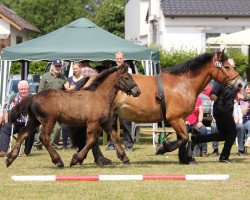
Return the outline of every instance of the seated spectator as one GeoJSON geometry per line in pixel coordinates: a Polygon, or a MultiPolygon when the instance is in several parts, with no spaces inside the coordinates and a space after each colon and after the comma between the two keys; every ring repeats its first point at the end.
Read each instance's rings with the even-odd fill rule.
{"type": "MultiPolygon", "coordinates": [[[[247,139],[244,145],[246,147],[250,147],[250,105],[249,101],[241,101],[240,104],[241,104],[241,108],[243,116],[243,125],[245,131],[246,129],[247,133],[247,139]]],[[[245,93],[246,97],[244,98],[249,98],[250,96],[250,83],[247,83],[244,89],[245,89],[245,93]]]]}
{"type": "MultiPolygon", "coordinates": [[[[196,102],[194,112],[187,117],[186,120],[187,131],[196,134],[206,135],[207,133],[207,129],[203,124],[202,122],[203,118],[203,111],[202,104],[202,100],[198,95],[196,102]]],[[[200,156],[205,157],[207,156],[207,143],[199,143],[198,146],[200,150],[201,153],[200,156]]]]}
{"type": "MultiPolygon", "coordinates": [[[[14,134],[18,133],[20,129],[26,125],[28,118],[28,116],[21,116],[21,118],[17,120],[19,122],[15,124],[13,124],[11,124],[8,120],[8,112],[17,104],[23,99],[29,95],[29,85],[27,81],[23,80],[18,83],[18,92],[15,98],[10,100],[6,106],[6,110],[4,114],[5,118],[5,123],[2,128],[0,132],[0,157],[2,157],[7,156],[7,152],[9,147],[10,140],[12,129],[12,125],[13,125],[13,134],[14,134]]],[[[34,140],[34,135],[36,130],[34,130],[34,133],[29,136],[25,141],[25,143],[24,156],[28,156],[30,153],[34,140]]]]}

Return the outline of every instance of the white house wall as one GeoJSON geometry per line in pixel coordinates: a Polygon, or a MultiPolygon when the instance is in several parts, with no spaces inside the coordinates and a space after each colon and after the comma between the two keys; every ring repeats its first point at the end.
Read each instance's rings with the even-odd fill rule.
{"type": "Polygon", "coordinates": [[[147,44],[148,25],[145,20],[146,20],[146,17],[148,9],[149,4],[149,0],[129,0],[126,5],[125,8],[126,17],[125,18],[125,39],[132,41],[140,45],[144,45],[147,44]]]}
{"type": "Polygon", "coordinates": [[[27,32],[23,30],[21,31],[17,29],[12,26],[11,27],[11,45],[15,45],[16,43],[16,37],[18,36],[22,37],[22,42],[24,42],[28,40],[27,36],[27,32]]]}
{"type": "Polygon", "coordinates": [[[0,19],[0,39],[5,39],[9,36],[10,32],[10,24],[5,21],[6,20],[0,19]]]}
{"type": "Polygon", "coordinates": [[[228,19],[220,18],[172,18],[174,19],[168,18],[164,18],[164,22],[162,19],[160,22],[161,30],[159,43],[158,45],[167,50],[171,50],[172,48],[177,49],[196,50],[200,51],[204,51],[206,44],[206,33],[219,33],[223,34],[230,33],[242,30],[242,29],[250,27],[250,20],[241,18],[236,19],[236,18],[232,19],[232,18],[228,19]]]}

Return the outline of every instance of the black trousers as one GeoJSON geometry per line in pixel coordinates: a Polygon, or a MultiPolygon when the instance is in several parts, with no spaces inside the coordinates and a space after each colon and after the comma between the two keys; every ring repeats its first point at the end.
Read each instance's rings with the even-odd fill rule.
{"type": "MultiPolygon", "coordinates": [[[[3,125],[0,132],[0,150],[3,151],[7,152],[8,151],[11,134],[12,129],[12,125],[11,123],[7,123],[3,125]]],[[[25,140],[25,146],[24,153],[27,155],[29,155],[32,148],[33,143],[34,141],[34,137],[36,130],[36,128],[33,133],[25,140]]],[[[25,123],[18,123],[20,124],[16,124],[13,129],[13,134],[15,134],[19,132],[21,128],[25,126],[25,123]]]]}
{"type": "Polygon", "coordinates": [[[224,112],[222,113],[214,113],[214,118],[215,118],[218,131],[218,133],[216,133],[205,135],[197,135],[197,142],[200,143],[215,141],[225,141],[224,146],[221,153],[220,158],[221,159],[228,159],[230,155],[231,149],[235,141],[235,139],[237,135],[237,131],[235,123],[233,116],[231,112],[224,112]]]}

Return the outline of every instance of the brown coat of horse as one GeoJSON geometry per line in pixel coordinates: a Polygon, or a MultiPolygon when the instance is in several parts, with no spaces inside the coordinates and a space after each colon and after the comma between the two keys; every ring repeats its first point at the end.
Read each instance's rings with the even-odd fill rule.
{"type": "MultiPolygon", "coordinates": [[[[177,140],[170,142],[164,142],[164,144],[157,149],[157,154],[161,154],[179,148],[179,159],[181,164],[187,164],[195,162],[195,159],[187,154],[186,144],[188,140],[188,133],[185,124],[185,118],[193,111],[197,97],[204,89],[211,79],[214,79],[223,84],[237,90],[242,87],[242,82],[238,74],[230,64],[228,61],[224,51],[213,54],[206,53],[188,61],[179,64],[162,72],[162,79],[165,97],[166,111],[166,118],[177,133],[177,140]]],[[[157,122],[162,121],[161,108],[157,93],[156,76],[132,75],[133,78],[141,90],[141,95],[137,98],[133,98],[129,97],[122,92],[118,92],[114,102],[114,112],[116,113],[122,118],[126,120],[140,123],[157,122]]]]}
{"type": "Polygon", "coordinates": [[[123,149],[118,141],[117,135],[112,126],[110,118],[112,113],[112,109],[111,107],[118,91],[121,90],[129,95],[138,96],[140,95],[140,90],[127,71],[128,70],[127,66],[122,66],[118,68],[115,67],[102,72],[86,89],[76,92],[70,92],[54,90],[45,90],[40,92],[35,95],[23,100],[11,110],[10,117],[11,122],[15,123],[21,114],[28,113],[29,119],[26,126],[19,133],[15,146],[7,157],[6,162],[7,166],[11,165],[18,155],[20,146],[25,139],[37,126],[42,125],[42,130],[40,136],[41,141],[48,151],[54,164],[60,168],[65,167],[59,155],[50,142],[50,136],[56,121],[73,126],[80,126],[85,125],[87,128],[87,142],[85,147],[79,152],[73,155],[70,166],[83,162],[86,157],[89,150],[98,139],[103,129],[108,133],[110,133],[116,147],[118,153],[118,157],[125,163],[129,162],[129,161],[123,149]]]}

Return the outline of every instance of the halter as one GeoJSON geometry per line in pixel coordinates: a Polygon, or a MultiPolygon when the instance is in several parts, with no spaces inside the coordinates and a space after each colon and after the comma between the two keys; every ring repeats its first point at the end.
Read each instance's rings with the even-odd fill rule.
{"type": "Polygon", "coordinates": [[[121,77],[117,77],[116,86],[120,88],[121,90],[122,91],[128,94],[128,95],[131,94],[131,89],[137,86],[137,85],[138,84],[134,83],[130,85],[126,85],[128,84],[124,83],[124,81],[122,81],[121,77]],[[121,85],[122,87],[122,88],[118,86],[121,85]]]}
{"type": "Polygon", "coordinates": [[[224,70],[222,70],[222,67],[224,67],[222,63],[223,62],[217,61],[216,60],[215,65],[217,69],[218,67],[219,71],[220,69],[224,77],[228,83],[229,88],[230,87],[233,87],[237,80],[235,80],[233,84],[230,84],[230,80],[231,81],[239,77],[238,73],[236,76],[235,76],[231,78],[228,78],[228,77],[224,70]]]}

